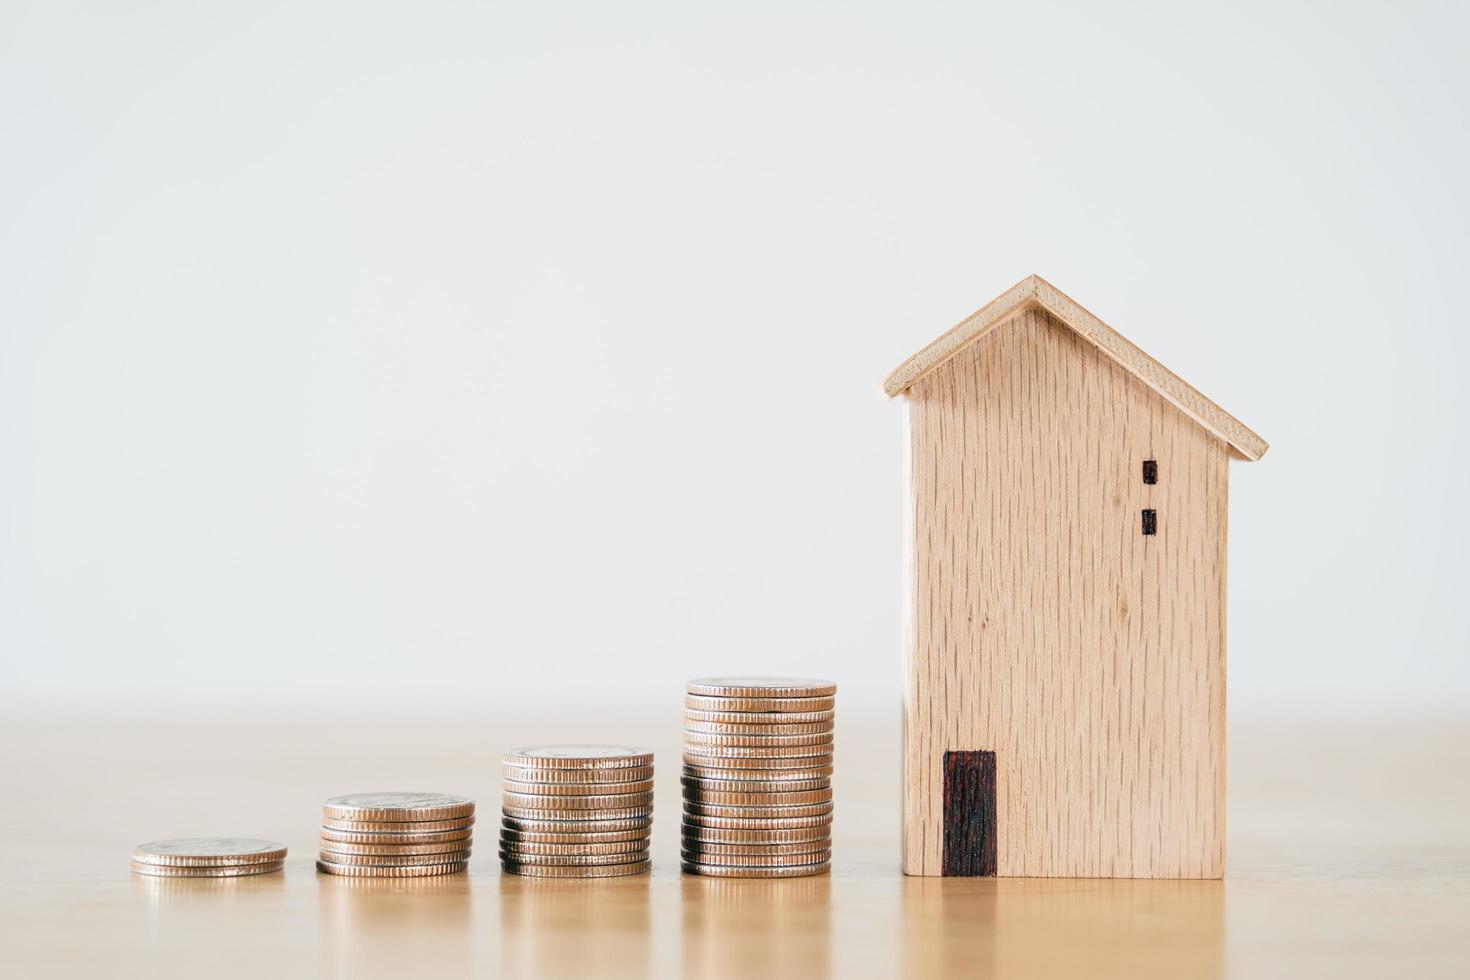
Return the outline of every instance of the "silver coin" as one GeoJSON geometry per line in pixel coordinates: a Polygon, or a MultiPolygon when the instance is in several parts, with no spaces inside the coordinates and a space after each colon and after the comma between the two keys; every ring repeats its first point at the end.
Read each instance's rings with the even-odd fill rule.
{"type": "Polygon", "coordinates": [[[835,717],[835,709],[808,711],[769,711],[765,712],[708,710],[686,708],[684,715],[686,722],[749,725],[816,723],[831,724],[835,717]]]}
{"type": "Polygon", "coordinates": [[[743,818],[769,818],[773,819],[830,815],[835,807],[831,801],[800,805],[749,805],[709,804],[684,800],[683,811],[686,816],[743,818]]]}
{"type": "Polygon", "coordinates": [[[628,876],[642,874],[649,870],[651,862],[647,860],[622,864],[581,866],[540,865],[528,864],[511,860],[502,860],[502,868],[505,872],[521,876],[534,877],[580,878],[596,878],[628,876]]]}
{"type": "Polygon", "coordinates": [[[338,830],[324,827],[319,832],[322,841],[338,842],[361,845],[378,845],[409,846],[423,844],[452,843],[463,843],[472,837],[472,828],[467,827],[459,830],[417,833],[385,832],[362,832],[338,830]]]}
{"type": "Polygon", "coordinates": [[[319,860],[336,865],[389,868],[396,867],[415,867],[459,863],[466,862],[472,851],[467,848],[453,853],[388,855],[376,854],[350,854],[325,850],[319,851],[319,860]]]}
{"type": "Polygon", "coordinates": [[[377,878],[402,877],[425,877],[452,874],[464,871],[468,862],[461,862],[449,864],[427,865],[400,867],[382,867],[341,864],[319,860],[316,865],[318,871],[326,874],[350,877],[373,877],[377,878]]]}
{"type": "Polygon", "coordinates": [[[681,859],[686,862],[732,867],[761,868],[807,865],[829,861],[831,856],[830,848],[814,852],[789,854],[753,854],[733,855],[726,853],[711,852],[700,849],[691,850],[687,847],[681,850],[681,859]]]}
{"type": "Polygon", "coordinates": [[[653,765],[653,751],[625,745],[585,745],[569,744],[527,746],[512,750],[503,757],[504,765],[538,769],[568,769],[646,767],[653,765]]]}
{"type": "Polygon", "coordinates": [[[561,783],[537,783],[506,779],[502,781],[502,792],[553,798],[577,797],[602,795],[609,796],[652,792],[654,785],[651,779],[627,782],[561,783]]]}
{"type": "Polygon", "coordinates": [[[709,781],[744,783],[765,783],[798,782],[820,779],[830,779],[833,773],[831,765],[806,768],[752,769],[726,769],[684,764],[681,778],[709,781]]]}
{"type": "Polygon", "coordinates": [[[686,740],[683,750],[684,756],[698,759],[719,758],[764,759],[805,758],[821,758],[824,764],[831,764],[833,757],[833,746],[830,742],[819,744],[775,744],[750,746],[701,744],[686,740]]]}
{"type": "Polygon", "coordinates": [[[503,764],[503,780],[521,783],[555,785],[633,782],[653,779],[654,770],[652,766],[637,766],[591,769],[543,769],[503,764]]]}
{"type": "Polygon", "coordinates": [[[473,826],[475,818],[472,816],[446,820],[409,820],[395,821],[323,819],[322,824],[323,828],[332,830],[365,833],[397,833],[417,835],[427,833],[465,830],[473,826]]]}
{"type": "Polygon", "coordinates": [[[688,874],[717,877],[774,878],[799,877],[822,874],[830,871],[830,861],[814,864],[785,867],[734,867],[705,864],[698,864],[686,861],[681,863],[681,871],[688,874]]]}
{"type": "Polygon", "coordinates": [[[681,828],[683,841],[705,844],[751,846],[788,844],[809,845],[814,843],[823,844],[830,842],[831,828],[830,823],[817,826],[791,828],[745,829],[694,826],[686,821],[681,828]]]}
{"type": "Polygon", "coordinates": [[[502,826],[507,829],[527,833],[586,834],[597,833],[648,832],[652,821],[651,812],[636,816],[622,816],[594,819],[566,819],[541,812],[536,816],[530,817],[507,815],[502,817],[502,826]]]}
{"type": "Polygon", "coordinates": [[[762,677],[712,677],[690,680],[687,685],[687,693],[693,695],[752,698],[777,697],[822,697],[835,695],[837,685],[830,681],[802,678],[762,677]]]}
{"type": "Polygon", "coordinates": [[[417,792],[379,792],[373,793],[351,794],[329,798],[323,805],[323,817],[334,820],[373,821],[378,822],[444,820],[470,816],[474,813],[475,804],[471,798],[452,794],[417,792]]]}
{"type": "Polygon", "coordinates": [[[137,863],[186,867],[201,867],[263,863],[285,859],[287,852],[286,845],[270,840],[234,837],[207,837],[161,840],[138,845],[134,850],[132,858],[137,863]]]}
{"type": "Polygon", "coordinates": [[[835,698],[830,696],[798,698],[758,697],[746,698],[690,695],[685,698],[685,709],[700,711],[725,712],[757,712],[761,713],[790,711],[799,712],[826,711],[835,709],[835,698]]]}
{"type": "Polygon", "coordinates": [[[215,878],[236,877],[272,873],[282,870],[285,861],[278,860],[266,862],[225,866],[205,866],[187,867],[153,864],[134,861],[130,861],[130,869],[137,874],[154,877],[183,878],[215,878]]]}
{"type": "MultiPolygon", "coordinates": [[[[750,857],[811,854],[820,853],[830,856],[831,842],[830,837],[824,837],[803,841],[728,844],[719,842],[702,841],[685,837],[681,841],[681,850],[691,854],[728,857],[741,860],[750,857]]],[[[706,863],[719,864],[726,862],[710,858],[706,863]]],[[[826,856],[809,860],[812,862],[824,860],[826,856]]]]}
{"type": "Polygon", "coordinates": [[[688,766],[715,769],[741,769],[786,770],[817,768],[825,768],[829,774],[833,763],[833,756],[831,752],[820,755],[781,758],[697,755],[686,751],[683,756],[683,762],[688,766]]]}
{"type": "Polygon", "coordinates": [[[753,734],[711,733],[692,731],[686,729],[683,736],[684,746],[721,746],[744,747],[769,746],[817,746],[830,747],[834,742],[834,732],[826,732],[799,734],[753,734]]]}
{"type": "Polygon", "coordinates": [[[731,817],[686,813],[682,817],[683,832],[688,835],[691,828],[708,828],[734,830],[779,830],[830,827],[833,817],[831,812],[812,816],[771,818],[767,817],[731,817]]]}
{"type": "Polygon", "coordinates": [[[586,810],[601,810],[648,806],[652,805],[654,794],[648,791],[616,795],[578,796],[551,796],[503,792],[503,812],[524,809],[561,811],[586,810]]]}
{"type": "Polygon", "coordinates": [[[503,862],[512,862],[519,865],[565,866],[606,866],[640,862],[648,860],[648,851],[644,849],[639,851],[601,854],[554,855],[502,850],[499,855],[503,862]]]}
{"type": "Polygon", "coordinates": [[[514,806],[502,806],[504,816],[521,820],[537,821],[551,819],[559,820],[569,823],[578,823],[588,821],[599,823],[635,819],[651,819],[653,808],[651,802],[644,805],[611,809],[555,810],[514,806]]]}
{"type": "Polygon", "coordinates": [[[500,843],[500,853],[514,855],[555,855],[568,856],[642,853],[645,857],[650,843],[647,837],[622,841],[599,843],[544,843],[503,837],[500,843]]]}
{"type": "Polygon", "coordinates": [[[739,791],[725,792],[697,785],[684,788],[683,798],[688,803],[698,803],[704,805],[723,805],[747,807],[801,806],[815,804],[830,803],[834,796],[830,788],[795,791],[783,791],[769,792],[749,791],[742,787],[739,791]]]}
{"type": "Polygon", "coordinates": [[[831,790],[831,777],[818,777],[807,780],[758,781],[754,780],[736,781],[716,780],[685,776],[680,779],[686,795],[693,793],[701,794],[711,792],[744,793],[756,793],[763,794],[787,792],[803,792],[819,790],[831,790]]]}
{"type": "Polygon", "coordinates": [[[467,854],[472,845],[470,839],[433,843],[408,844],[353,843],[324,839],[320,841],[320,851],[340,854],[394,856],[416,856],[442,854],[467,854]]]}

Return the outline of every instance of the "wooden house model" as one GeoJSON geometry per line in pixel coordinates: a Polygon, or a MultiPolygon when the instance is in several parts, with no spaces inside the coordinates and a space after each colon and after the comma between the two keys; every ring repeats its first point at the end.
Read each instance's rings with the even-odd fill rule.
{"type": "Polygon", "coordinates": [[[1053,286],[1035,276],[1023,280],[906,361],[884,383],[889,396],[904,395],[908,405],[908,559],[905,674],[903,870],[914,875],[1213,878],[1223,875],[1225,810],[1225,620],[1228,463],[1233,458],[1257,461],[1268,448],[1260,437],[1053,286]]]}

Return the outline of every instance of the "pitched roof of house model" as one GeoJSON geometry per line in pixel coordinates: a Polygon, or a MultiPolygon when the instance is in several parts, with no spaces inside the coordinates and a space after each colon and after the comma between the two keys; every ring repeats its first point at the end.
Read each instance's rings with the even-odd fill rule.
{"type": "Polygon", "coordinates": [[[885,380],[884,389],[889,396],[896,396],[951,357],[1022,310],[1041,308],[1081,336],[1190,418],[1233,448],[1240,456],[1249,461],[1259,460],[1270,447],[1261,437],[1062,292],[1034,274],[1016,284],[905,361],[885,380]]]}

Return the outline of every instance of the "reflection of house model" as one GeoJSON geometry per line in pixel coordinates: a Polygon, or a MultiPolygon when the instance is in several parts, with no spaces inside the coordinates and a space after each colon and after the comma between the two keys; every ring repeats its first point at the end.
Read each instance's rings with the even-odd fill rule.
{"type": "Polygon", "coordinates": [[[1030,276],[907,360],[885,383],[889,395],[905,394],[909,411],[909,494],[903,868],[908,874],[1117,877],[1219,877],[1224,869],[1225,621],[1227,474],[1230,457],[1257,460],[1268,448],[1261,438],[1051,285],[1030,276]]]}

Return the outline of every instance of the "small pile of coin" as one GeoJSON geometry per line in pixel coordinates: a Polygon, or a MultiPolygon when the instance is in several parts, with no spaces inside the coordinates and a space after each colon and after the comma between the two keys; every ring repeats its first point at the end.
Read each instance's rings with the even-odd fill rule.
{"type": "Polygon", "coordinates": [[[288,848],[283,844],[263,839],[214,837],[163,840],[142,844],[136,847],[132,855],[131,868],[134,873],[155,877],[201,877],[220,878],[264,874],[281,870],[288,848]]]}
{"type": "Polygon", "coordinates": [[[452,874],[465,870],[470,853],[475,804],[470,798],[449,794],[414,792],[387,792],[344,795],[329,799],[324,803],[318,870],[327,874],[357,877],[423,877],[452,874]]]}
{"type": "Polygon", "coordinates": [[[685,873],[723,877],[796,877],[823,873],[830,868],[835,684],[803,678],[735,678],[694,679],[687,687],[684,733],[681,867],[685,873]]]}
{"type": "Polygon", "coordinates": [[[639,748],[613,745],[550,745],[519,748],[503,756],[503,812],[500,855],[504,871],[531,877],[598,878],[642,874],[650,869],[649,844],[653,807],[653,753],[639,748]]]}

